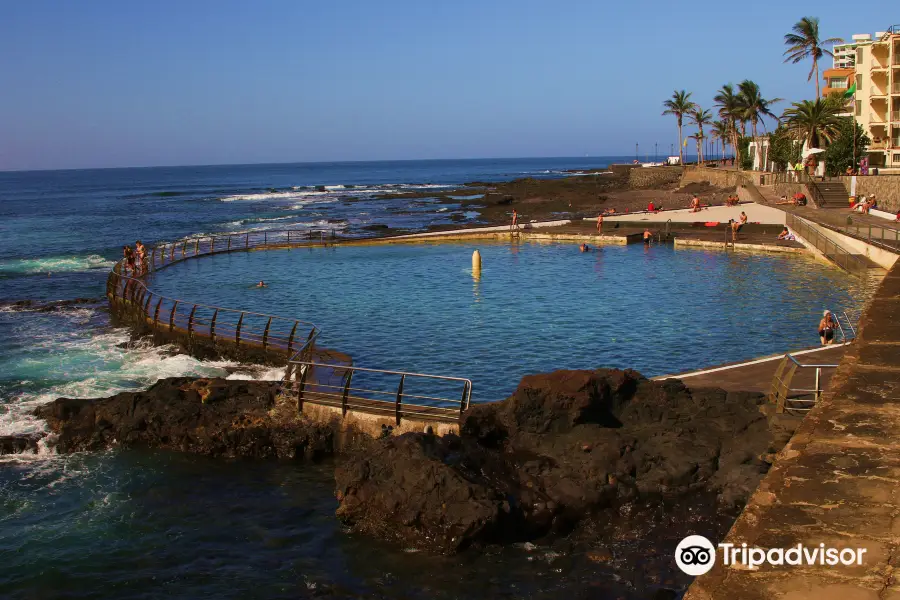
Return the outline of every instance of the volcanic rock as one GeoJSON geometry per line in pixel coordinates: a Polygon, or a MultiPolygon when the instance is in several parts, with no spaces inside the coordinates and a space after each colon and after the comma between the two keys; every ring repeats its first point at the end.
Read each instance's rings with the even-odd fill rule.
{"type": "Polygon", "coordinates": [[[720,503],[731,506],[745,502],[800,419],[796,417],[764,414],[761,393],[730,393],[716,389],[689,390],[679,381],[652,382],[633,371],[601,370],[593,371],[564,371],[524,377],[513,396],[502,402],[474,406],[465,413],[459,435],[437,437],[419,432],[371,442],[367,448],[348,454],[336,470],[338,516],[352,529],[414,547],[449,553],[474,544],[505,543],[535,539],[548,533],[566,533],[584,519],[602,517],[624,504],[661,502],[695,493],[717,493],[720,503]]]}
{"type": "Polygon", "coordinates": [[[14,436],[0,436],[0,455],[30,453],[35,454],[38,449],[38,443],[43,436],[39,435],[16,435],[14,436]]]}
{"type": "Polygon", "coordinates": [[[75,399],[61,398],[36,410],[35,414],[47,421],[51,431],[57,433],[56,448],[62,452],[103,449],[111,446],[164,448],[217,456],[313,458],[331,454],[334,450],[334,430],[326,425],[315,425],[296,414],[296,407],[277,406],[276,400],[279,383],[217,379],[169,378],[160,381],[145,391],[120,393],[104,399],[75,399]]]}

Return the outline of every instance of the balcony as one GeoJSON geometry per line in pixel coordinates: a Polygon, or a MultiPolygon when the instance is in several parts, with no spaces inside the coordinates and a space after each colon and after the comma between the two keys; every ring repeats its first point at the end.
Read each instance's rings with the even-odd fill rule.
{"type": "Polygon", "coordinates": [[[869,122],[872,124],[883,124],[887,122],[886,116],[872,112],[869,116],[869,122]]]}
{"type": "Polygon", "coordinates": [[[891,122],[895,123],[900,122],[900,111],[893,111],[891,114],[891,122]]]}
{"type": "Polygon", "coordinates": [[[888,144],[887,140],[880,140],[876,141],[873,141],[869,147],[869,150],[884,150],[888,148],[888,144]]]}
{"type": "Polygon", "coordinates": [[[884,97],[888,94],[884,89],[873,85],[870,89],[870,97],[874,98],[877,97],[884,97]]]}
{"type": "Polygon", "coordinates": [[[892,88],[892,94],[895,95],[900,95],[900,82],[894,82],[892,88]]]}

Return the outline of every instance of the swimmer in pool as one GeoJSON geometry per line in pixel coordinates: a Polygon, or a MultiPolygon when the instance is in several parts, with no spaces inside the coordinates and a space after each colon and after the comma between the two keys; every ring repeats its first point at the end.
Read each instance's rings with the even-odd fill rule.
{"type": "Polygon", "coordinates": [[[588,252],[592,249],[586,243],[582,243],[580,247],[580,251],[583,252],[588,252]]]}
{"type": "Polygon", "coordinates": [[[267,287],[267,284],[263,281],[262,280],[254,287],[261,288],[267,287]]]}

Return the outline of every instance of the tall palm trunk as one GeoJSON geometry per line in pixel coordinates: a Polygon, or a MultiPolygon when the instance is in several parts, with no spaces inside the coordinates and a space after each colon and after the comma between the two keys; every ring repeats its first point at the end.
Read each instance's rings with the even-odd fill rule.
{"type": "Polygon", "coordinates": [[[698,153],[698,161],[701,165],[704,161],[704,154],[702,146],[705,141],[703,134],[703,129],[702,125],[698,125],[699,133],[698,143],[700,149],[698,153]]]}
{"type": "Polygon", "coordinates": [[[682,116],[678,115],[677,119],[679,142],[679,155],[680,163],[683,167],[684,163],[683,145],[682,128],[682,116]]]}
{"type": "Polygon", "coordinates": [[[760,171],[764,171],[765,167],[762,163],[762,150],[761,141],[757,139],[757,123],[754,119],[751,124],[753,139],[756,144],[757,164],[760,171]]]}
{"type": "Polygon", "coordinates": [[[732,143],[734,154],[734,162],[738,169],[741,169],[740,144],[736,123],[733,119],[731,125],[732,143]]]}
{"type": "Polygon", "coordinates": [[[817,59],[814,53],[813,55],[813,66],[814,74],[816,85],[816,97],[817,99],[821,98],[820,90],[819,73],[817,65],[817,59]]]}

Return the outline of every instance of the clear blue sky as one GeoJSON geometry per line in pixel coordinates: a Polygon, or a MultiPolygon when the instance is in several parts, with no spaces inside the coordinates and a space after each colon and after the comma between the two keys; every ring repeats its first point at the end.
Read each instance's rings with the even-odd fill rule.
{"type": "Polygon", "coordinates": [[[890,25],[873,16],[884,11],[845,10],[838,2],[820,3],[810,11],[783,1],[761,0],[750,5],[728,2],[633,2],[498,0],[289,0],[233,1],[11,0],[0,4],[0,170],[343,160],[607,155],[632,153],[637,141],[644,155],[658,141],[662,155],[676,138],[674,118],[661,116],[661,103],[676,88],[686,88],[706,108],[720,84],[751,78],[758,82],[765,96],[795,100],[814,96],[813,84],[805,82],[809,64],[783,65],[783,36],[805,12],[821,18],[823,38],[875,31],[890,25]]]}

